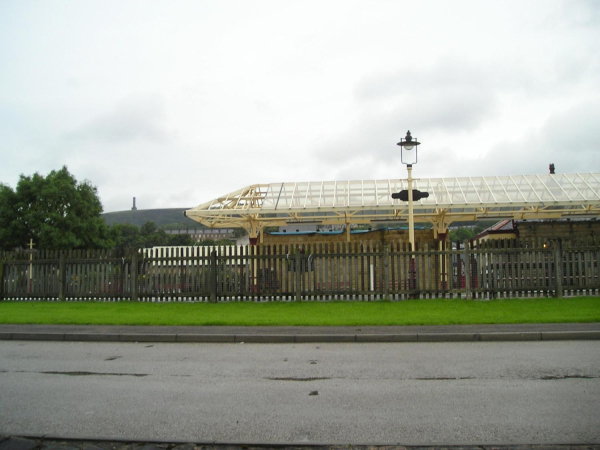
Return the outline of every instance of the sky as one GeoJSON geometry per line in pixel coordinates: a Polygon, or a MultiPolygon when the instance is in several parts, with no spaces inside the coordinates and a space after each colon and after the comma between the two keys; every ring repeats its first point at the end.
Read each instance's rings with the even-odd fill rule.
{"type": "Polygon", "coordinates": [[[548,173],[548,164],[555,163],[557,173],[600,172],[600,0],[455,0],[451,1],[351,0],[190,0],[76,0],[0,0],[0,182],[15,187],[21,175],[46,174],[65,165],[79,181],[87,180],[97,187],[105,212],[131,209],[133,196],[139,209],[192,207],[252,184],[277,182],[407,178],[397,142],[409,131],[421,142],[414,178],[538,174],[548,173]]]}

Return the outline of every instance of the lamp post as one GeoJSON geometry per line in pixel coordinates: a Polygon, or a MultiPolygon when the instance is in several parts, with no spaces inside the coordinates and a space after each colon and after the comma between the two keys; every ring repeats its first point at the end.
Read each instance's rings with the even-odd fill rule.
{"type": "Polygon", "coordinates": [[[407,131],[406,137],[401,139],[401,140],[397,145],[401,147],[401,159],[402,163],[407,165],[408,177],[408,195],[409,217],[409,241],[411,246],[411,250],[415,251],[414,224],[413,201],[412,176],[412,165],[417,163],[417,148],[420,143],[412,138],[410,131],[407,131]]]}
{"type": "MultiPolygon", "coordinates": [[[[417,163],[417,148],[420,143],[412,138],[410,131],[407,131],[406,137],[401,139],[401,140],[397,145],[401,147],[401,160],[403,164],[406,164],[408,173],[408,197],[409,219],[409,240],[411,253],[415,251],[414,220],[413,203],[412,172],[412,165],[417,163]]],[[[414,253],[412,253],[409,272],[409,287],[412,289],[416,289],[416,267],[414,253]]]]}

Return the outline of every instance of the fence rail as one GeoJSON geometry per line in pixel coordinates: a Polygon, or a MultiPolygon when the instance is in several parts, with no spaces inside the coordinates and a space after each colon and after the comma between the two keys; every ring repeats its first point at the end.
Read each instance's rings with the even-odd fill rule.
{"type": "Polygon", "coordinates": [[[423,248],[410,252],[406,245],[373,243],[223,247],[216,250],[206,247],[187,247],[144,249],[119,257],[109,251],[42,251],[35,253],[0,253],[0,300],[23,301],[47,300],[64,301],[144,301],[149,302],[194,301],[351,300],[430,298],[474,298],[478,299],[575,295],[597,295],[600,290],[600,246],[594,242],[500,240],[481,242],[458,249],[446,250],[423,248]]]}

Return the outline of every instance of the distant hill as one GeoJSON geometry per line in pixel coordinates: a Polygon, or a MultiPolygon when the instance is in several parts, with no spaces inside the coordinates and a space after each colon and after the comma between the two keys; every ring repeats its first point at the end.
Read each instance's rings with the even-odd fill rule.
{"type": "Polygon", "coordinates": [[[183,214],[184,211],[191,208],[170,208],[166,209],[129,210],[116,212],[103,213],[102,217],[109,226],[115,224],[130,224],[140,227],[145,223],[151,221],[155,223],[158,228],[162,227],[186,229],[197,228],[206,228],[206,227],[190,219],[186,218],[183,214]]]}

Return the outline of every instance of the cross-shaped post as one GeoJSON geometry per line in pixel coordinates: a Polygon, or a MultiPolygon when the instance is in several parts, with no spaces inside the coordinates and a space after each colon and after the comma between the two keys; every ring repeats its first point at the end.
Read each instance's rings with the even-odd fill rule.
{"type": "Polygon", "coordinates": [[[30,294],[32,291],[32,287],[33,289],[32,282],[32,264],[33,250],[33,246],[35,245],[32,238],[30,238],[30,241],[28,245],[29,247],[29,288],[30,294]]]}

